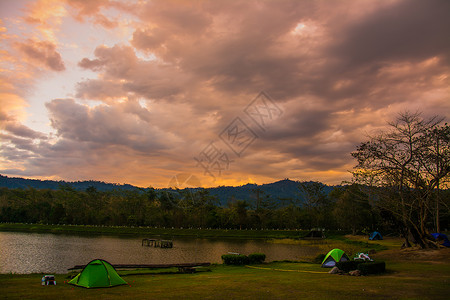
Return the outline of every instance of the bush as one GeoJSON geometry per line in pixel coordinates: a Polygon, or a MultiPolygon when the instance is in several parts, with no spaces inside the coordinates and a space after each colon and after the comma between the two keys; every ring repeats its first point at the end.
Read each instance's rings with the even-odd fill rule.
{"type": "Polygon", "coordinates": [[[230,254],[225,254],[221,256],[222,259],[224,264],[229,265],[233,265],[254,264],[258,264],[263,263],[266,257],[266,255],[262,253],[253,253],[248,256],[244,255],[230,254]]]}
{"type": "Polygon", "coordinates": [[[365,262],[358,264],[358,270],[360,271],[362,275],[374,274],[381,273],[385,272],[385,262],[383,261],[377,261],[375,262],[365,262]]]}
{"type": "Polygon", "coordinates": [[[225,265],[239,265],[248,264],[249,262],[249,258],[245,255],[226,254],[225,254],[221,256],[221,257],[225,265]]]}
{"type": "Polygon", "coordinates": [[[263,263],[266,257],[266,255],[262,253],[253,253],[248,255],[249,263],[252,264],[259,264],[263,263]]]}
{"type": "Polygon", "coordinates": [[[352,260],[350,261],[344,261],[338,262],[336,263],[336,267],[337,267],[341,270],[347,273],[353,270],[357,270],[358,263],[359,264],[363,262],[361,261],[356,261],[352,260]]]}

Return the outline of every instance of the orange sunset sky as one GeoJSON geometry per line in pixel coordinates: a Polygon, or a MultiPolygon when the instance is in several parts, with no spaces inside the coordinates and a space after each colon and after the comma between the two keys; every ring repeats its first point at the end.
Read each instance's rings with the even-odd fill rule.
{"type": "Polygon", "coordinates": [[[439,115],[448,120],[450,115],[450,1],[435,0],[261,1],[182,1],[36,0],[0,0],[0,77],[0,174],[12,177],[65,180],[95,180],[165,188],[176,174],[193,174],[202,186],[261,184],[283,179],[320,181],[330,185],[352,178],[349,172],[355,164],[350,154],[369,135],[380,131],[402,111],[420,111],[424,117],[439,115]]]}

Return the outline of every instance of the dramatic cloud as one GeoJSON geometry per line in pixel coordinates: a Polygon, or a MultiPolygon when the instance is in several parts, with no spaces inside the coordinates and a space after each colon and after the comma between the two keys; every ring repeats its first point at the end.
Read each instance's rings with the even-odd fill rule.
{"type": "Polygon", "coordinates": [[[83,22],[86,17],[92,17],[95,24],[98,24],[108,29],[111,29],[118,26],[118,21],[112,20],[107,17],[101,12],[102,8],[107,7],[114,4],[107,0],[92,0],[88,1],[80,0],[68,0],[68,4],[76,11],[75,18],[77,20],[83,22]]]}
{"type": "Polygon", "coordinates": [[[368,135],[382,129],[402,111],[422,111],[425,118],[437,114],[449,120],[450,114],[450,37],[450,4],[445,0],[313,1],[93,1],[66,0],[62,1],[33,1],[20,10],[12,11],[0,26],[4,39],[11,45],[2,55],[8,75],[2,90],[1,127],[2,149],[0,161],[0,172],[9,175],[75,180],[92,179],[166,187],[171,177],[179,173],[194,173],[204,185],[262,183],[289,177],[300,180],[319,180],[333,185],[350,178],[349,171],[354,163],[349,153],[368,135]],[[45,133],[26,120],[29,115],[48,125],[45,133]],[[261,91],[270,97],[257,103],[261,91]],[[246,113],[250,109],[257,114],[252,116],[246,113]],[[264,120],[264,127],[256,120],[264,120]]]}
{"type": "Polygon", "coordinates": [[[52,123],[52,127],[55,128],[59,137],[80,142],[86,142],[103,147],[107,147],[113,145],[122,145],[138,151],[146,153],[154,152],[167,147],[165,144],[171,144],[170,140],[165,140],[166,136],[155,127],[151,123],[149,112],[144,108],[140,107],[138,103],[125,103],[113,106],[109,106],[103,105],[92,108],[82,105],[77,104],[73,99],[59,99],[52,101],[46,105],[50,113],[50,119],[52,123]]]}
{"type": "Polygon", "coordinates": [[[181,92],[182,87],[186,85],[187,78],[174,67],[154,61],[145,61],[138,59],[132,47],[117,45],[111,48],[103,46],[96,48],[94,53],[97,58],[92,60],[84,57],[79,63],[80,67],[94,71],[98,71],[102,73],[102,81],[96,80],[91,80],[78,84],[78,96],[88,98],[98,99],[115,97],[118,98],[131,93],[150,99],[155,99],[166,98],[181,92]],[[113,84],[117,88],[110,89],[113,84]],[[108,89],[110,93],[106,92],[108,89]]]}
{"type": "Polygon", "coordinates": [[[56,46],[50,42],[42,41],[36,41],[28,40],[24,43],[18,43],[19,48],[25,55],[33,61],[41,65],[54,71],[64,71],[65,67],[60,54],[56,50],[56,46]]]}
{"type": "Polygon", "coordinates": [[[358,66],[371,64],[376,66],[389,62],[407,61],[414,62],[425,60],[431,57],[444,57],[448,60],[450,53],[450,39],[443,36],[442,29],[450,27],[450,20],[448,16],[450,5],[448,1],[437,0],[431,1],[410,0],[399,2],[379,10],[361,20],[348,24],[334,46],[329,48],[329,54],[338,56],[344,62],[346,67],[358,66]]]}

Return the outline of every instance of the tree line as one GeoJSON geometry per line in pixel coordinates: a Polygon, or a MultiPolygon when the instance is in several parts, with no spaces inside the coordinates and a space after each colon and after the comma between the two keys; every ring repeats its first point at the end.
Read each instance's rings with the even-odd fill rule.
{"type": "MultiPolygon", "coordinates": [[[[328,230],[342,229],[356,233],[378,230],[385,232],[397,232],[397,226],[388,210],[382,209],[371,199],[371,195],[365,192],[369,188],[356,184],[337,187],[330,193],[325,193],[323,184],[317,182],[299,183],[299,198],[285,201],[283,206],[256,187],[246,199],[230,198],[226,206],[220,206],[216,197],[210,195],[207,189],[159,190],[150,188],[132,191],[128,190],[99,191],[94,187],[90,187],[83,191],[78,191],[68,185],[62,186],[57,190],[40,190],[32,188],[20,189],[0,188],[0,222],[121,226],[139,226],[187,228],[254,229],[303,229],[320,228],[328,230]]],[[[449,210],[441,210],[442,226],[448,226],[449,218],[449,210]]],[[[440,192],[448,198],[449,191],[445,190],[440,192]]]]}

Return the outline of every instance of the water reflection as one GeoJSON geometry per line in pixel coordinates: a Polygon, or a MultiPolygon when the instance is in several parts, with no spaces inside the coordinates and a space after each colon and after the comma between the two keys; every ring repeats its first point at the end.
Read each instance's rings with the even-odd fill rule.
{"type": "Polygon", "coordinates": [[[300,260],[306,256],[315,256],[319,251],[317,247],[308,247],[297,245],[276,244],[258,240],[238,240],[186,239],[174,239],[174,247],[170,249],[165,249],[141,246],[141,238],[134,237],[130,238],[103,236],[96,236],[92,237],[84,236],[8,232],[0,232],[0,273],[66,273],[67,269],[75,265],[86,264],[92,259],[101,258],[106,260],[113,264],[155,264],[201,262],[221,263],[221,255],[230,252],[248,254],[257,252],[266,254],[266,261],[281,260],[300,260]]]}

